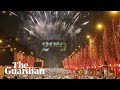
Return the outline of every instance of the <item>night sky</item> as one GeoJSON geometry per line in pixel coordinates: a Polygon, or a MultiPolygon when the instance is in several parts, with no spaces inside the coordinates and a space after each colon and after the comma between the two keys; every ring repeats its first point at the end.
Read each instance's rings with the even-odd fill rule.
{"type": "MultiPolygon", "coordinates": [[[[30,46],[27,48],[30,50],[34,49],[33,50],[35,54],[37,58],[38,57],[46,61],[46,62],[50,60],[47,59],[54,59],[50,61],[52,62],[50,63],[54,64],[54,60],[58,60],[55,62],[58,64],[60,60],[61,63],[61,59],[62,60],[68,56],[77,48],[78,48],[78,46],[84,47],[85,44],[89,42],[88,41],[86,38],[86,35],[89,34],[93,37],[96,32],[95,29],[95,25],[99,22],[104,22],[104,24],[109,23],[110,21],[110,20],[107,14],[105,13],[107,12],[97,11],[93,11],[92,10],[90,18],[89,16],[88,19],[89,21],[90,19],[90,23],[88,25],[84,26],[84,27],[79,34],[77,34],[75,38],[66,37],[68,42],[68,47],[66,52],[59,52],[55,50],[56,51],[44,52],[39,51],[41,52],[36,51],[36,49],[35,49],[30,46]],[[71,42],[72,40],[72,44],[71,42]]],[[[19,18],[13,15],[11,16],[9,16],[9,12],[8,12],[5,14],[4,15],[1,11],[0,14],[0,33],[3,34],[8,34],[10,37],[14,38],[18,36],[23,37],[23,36],[27,35],[25,36],[30,36],[32,39],[33,41],[35,37],[29,35],[27,32],[22,32],[23,30],[22,31],[20,23],[21,24],[20,18],[19,18]],[[22,34],[24,33],[24,35],[22,34]]],[[[17,14],[24,16],[28,14],[28,12],[17,12],[17,14]]],[[[22,42],[17,42],[17,43],[21,44],[26,47],[27,46],[26,41],[21,41],[23,42],[21,43],[22,42]],[[25,42],[26,43],[22,43],[24,42],[25,42]]],[[[37,45],[34,47],[38,47],[40,46],[35,44],[37,43],[33,43],[33,42],[32,40],[30,44],[32,43],[33,45],[31,46],[37,45]]],[[[75,25],[79,25],[79,21],[78,23],[75,25]]],[[[55,67],[55,65],[52,66],[55,67]]],[[[39,50],[41,49],[40,47],[39,50]]],[[[84,14],[86,14],[85,12],[84,14]]],[[[2,38],[1,36],[0,38],[2,38]]]]}

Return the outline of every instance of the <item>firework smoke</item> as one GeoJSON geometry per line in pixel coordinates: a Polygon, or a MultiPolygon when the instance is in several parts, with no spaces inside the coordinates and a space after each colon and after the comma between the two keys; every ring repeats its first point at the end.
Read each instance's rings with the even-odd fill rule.
{"type": "MultiPolygon", "coordinates": [[[[80,20],[86,18],[88,15],[89,17],[89,11],[88,14],[84,15],[84,16],[82,15],[83,11],[82,12],[70,11],[30,11],[25,17],[25,19],[21,18],[23,19],[23,29],[29,32],[29,34],[34,36],[42,40],[63,40],[68,36],[72,37],[76,36],[76,34],[80,33],[82,29],[82,27],[88,24],[89,22],[87,19],[86,21],[80,20]],[[79,22],[78,26],[76,23],[78,23],[79,22]]],[[[17,15],[12,12],[15,16],[19,16],[17,15]]]]}
{"type": "MultiPolygon", "coordinates": [[[[85,11],[25,11],[27,12],[20,11],[16,12],[10,11],[13,15],[19,18],[23,22],[20,25],[20,30],[17,31],[18,35],[21,39],[22,40],[18,42],[20,43],[27,46],[30,50],[34,50],[36,55],[41,57],[41,47],[40,49],[41,42],[39,41],[44,40],[63,40],[67,41],[69,38],[70,42],[75,43],[72,41],[75,41],[76,35],[80,33],[88,23],[90,23],[91,16],[91,12],[85,11]],[[32,39],[28,41],[26,38],[29,36],[33,38],[32,39]]],[[[72,43],[70,47],[72,48],[72,44],[73,45],[72,43]]],[[[53,53],[55,53],[54,51],[53,53]]],[[[58,54],[60,54],[59,52],[58,54]]]]}

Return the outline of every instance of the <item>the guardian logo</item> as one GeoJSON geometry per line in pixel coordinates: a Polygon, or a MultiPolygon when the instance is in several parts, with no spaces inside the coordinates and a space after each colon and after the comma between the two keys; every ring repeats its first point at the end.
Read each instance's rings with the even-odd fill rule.
{"type": "Polygon", "coordinates": [[[13,62],[11,63],[15,66],[12,68],[6,67],[5,70],[5,74],[15,74],[13,75],[20,74],[45,74],[45,70],[42,68],[40,68],[28,67],[28,64],[26,63],[24,64],[20,62],[13,62]]]}

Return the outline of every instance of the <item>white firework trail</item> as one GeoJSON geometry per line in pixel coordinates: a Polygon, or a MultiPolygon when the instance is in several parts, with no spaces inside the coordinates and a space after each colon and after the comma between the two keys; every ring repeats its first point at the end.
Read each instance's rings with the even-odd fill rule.
{"type": "Polygon", "coordinates": [[[67,15],[69,15],[71,11],[70,12],[69,10],[67,15]]]}
{"type": "MultiPolygon", "coordinates": [[[[78,25],[79,26],[75,26],[76,24],[76,22],[80,21],[82,13],[82,11],[77,12],[73,11],[29,11],[29,13],[26,18],[28,19],[23,19],[23,26],[25,30],[31,33],[31,35],[38,37],[42,39],[51,39],[50,37],[52,36],[52,39],[65,39],[66,36],[68,35],[72,37],[73,37],[77,34],[80,33],[81,29],[81,25],[83,26],[87,25],[90,21],[87,21],[83,23],[78,25]],[[61,37],[58,35],[62,35],[58,32],[63,32],[64,30],[64,35],[65,37],[61,37]],[[59,38],[57,37],[55,36],[59,36],[59,38]]],[[[18,15],[11,11],[9,12],[13,13],[13,14],[18,17],[18,15]]],[[[89,15],[89,12],[86,14],[89,15]]]]}
{"type": "Polygon", "coordinates": [[[47,15],[45,11],[44,12],[46,18],[47,20],[47,15]]]}
{"type": "Polygon", "coordinates": [[[58,12],[56,10],[56,20],[58,16],[58,12]]]}
{"type": "Polygon", "coordinates": [[[15,16],[17,16],[17,14],[13,13],[15,12],[10,11],[9,12],[15,16]]]}
{"type": "Polygon", "coordinates": [[[73,18],[73,19],[77,17],[80,13],[79,11],[73,18]]]}
{"type": "Polygon", "coordinates": [[[76,30],[75,33],[77,34],[81,32],[81,28],[80,28],[76,30]]]}
{"type": "Polygon", "coordinates": [[[89,21],[86,22],[81,25],[85,25],[89,23],[89,21]]]}
{"type": "Polygon", "coordinates": [[[8,12],[19,18],[23,21],[25,20],[23,18],[19,16],[15,13],[12,11],[10,11],[8,12]]]}
{"type": "Polygon", "coordinates": [[[34,33],[25,27],[22,27],[32,35],[34,35],[34,33]]]}
{"type": "Polygon", "coordinates": [[[73,26],[77,20],[78,20],[79,16],[78,16],[73,23],[73,26]]]}
{"type": "Polygon", "coordinates": [[[35,20],[36,20],[38,24],[40,24],[37,18],[35,16],[35,20]]]}
{"type": "Polygon", "coordinates": [[[35,25],[35,23],[33,19],[32,16],[28,15],[30,16],[30,18],[35,25]]]}

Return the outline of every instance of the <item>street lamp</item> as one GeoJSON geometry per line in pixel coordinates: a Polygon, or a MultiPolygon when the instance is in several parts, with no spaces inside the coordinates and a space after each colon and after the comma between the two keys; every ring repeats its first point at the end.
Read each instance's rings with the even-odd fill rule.
{"type": "Polygon", "coordinates": [[[0,44],[1,43],[4,41],[0,40],[0,44]]]}
{"type": "Polygon", "coordinates": [[[88,40],[90,37],[90,35],[87,35],[88,40]]]}
{"type": "Polygon", "coordinates": [[[118,14],[119,11],[110,11],[111,15],[115,15],[118,14]]]}
{"type": "Polygon", "coordinates": [[[97,29],[101,30],[103,27],[103,25],[101,24],[97,24],[97,29]]]}

